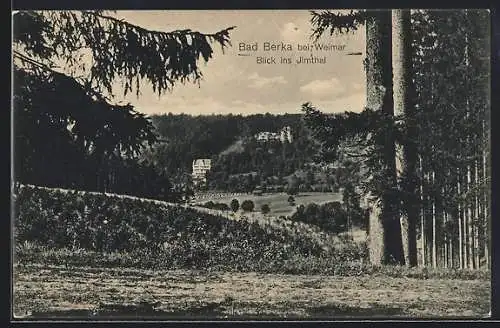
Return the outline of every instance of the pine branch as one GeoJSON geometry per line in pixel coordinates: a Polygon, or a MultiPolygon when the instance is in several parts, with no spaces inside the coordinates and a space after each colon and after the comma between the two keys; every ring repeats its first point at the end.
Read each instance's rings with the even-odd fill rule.
{"type": "Polygon", "coordinates": [[[223,52],[226,47],[231,45],[229,34],[235,27],[230,27],[216,33],[206,34],[189,30],[179,30],[171,32],[161,32],[149,30],[100,12],[86,11],[81,12],[59,11],[57,12],[26,12],[19,17],[20,21],[14,21],[17,31],[14,38],[16,44],[29,46],[32,36],[36,36],[36,46],[26,47],[27,51],[37,57],[41,51],[33,51],[41,47],[54,50],[49,54],[43,53],[45,59],[56,58],[66,61],[69,67],[78,67],[81,63],[73,58],[79,51],[87,50],[91,53],[92,63],[88,80],[101,92],[105,90],[111,94],[114,81],[118,78],[123,80],[125,95],[135,89],[137,96],[140,91],[141,81],[145,80],[151,83],[153,90],[160,95],[173,87],[176,82],[199,82],[202,77],[197,61],[202,57],[206,63],[212,56],[213,50],[210,43],[217,42],[221,47],[223,52]],[[44,26],[45,32],[40,34],[39,26],[44,26]]]}
{"type": "MultiPolygon", "coordinates": [[[[66,79],[78,89],[82,90],[84,92],[95,100],[106,102],[112,101],[107,97],[92,88],[89,81],[82,76],[78,77],[73,77],[59,71],[55,70],[55,68],[60,68],[57,66],[49,66],[25,55],[16,50],[13,50],[13,56],[18,58],[22,62],[31,66],[37,69],[40,69],[44,71],[44,73],[49,74],[49,77],[62,79],[66,79]]],[[[20,69],[15,63],[16,69],[20,69]]],[[[39,72],[36,72],[38,75],[43,74],[39,72]]],[[[109,104],[110,107],[114,105],[109,104]]]]}
{"type": "Polygon", "coordinates": [[[312,36],[316,41],[329,29],[330,35],[337,34],[342,34],[354,31],[356,31],[360,25],[364,24],[369,15],[367,11],[355,11],[351,10],[349,14],[337,13],[330,11],[324,11],[320,12],[312,11],[310,12],[312,16],[310,21],[314,28],[312,36]]]}
{"type": "MultiPolygon", "coordinates": [[[[106,20],[110,20],[145,33],[149,33],[153,34],[164,35],[168,37],[178,37],[187,34],[194,34],[204,36],[214,40],[217,40],[224,36],[228,36],[230,31],[236,28],[236,26],[233,26],[212,34],[205,34],[198,32],[193,31],[189,29],[183,30],[176,30],[169,32],[157,31],[144,28],[133,24],[126,21],[125,20],[110,16],[97,13],[89,12],[85,12],[88,14],[94,15],[94,16],[102,18],[106,20]]],[[[228,44],[231,44],[228,39],[228,44]]]]}
{"type": "Polygon", "coordinates": [[[90,146],[96,144],[101,151],[109,154],[118,149],[123,152],[133,155],[139,152],[143,142],[150,144],[156,143],[156,137],[151,123],[144,114],[136,112],[131,105],[117,105],[111,104],[101,95],[91,88],[81,84],[71,77],[61,73],[37,66],[33,72],[15,67],[15,89],[14,110],[23,109],[28,112],[21,111],[22,115],[34,115],[41,122],[47,121],[51,122],[46,128],[50,131],[56,132],[59,128],[66,132],[67,125],[71,122],[75,122],[71,132],[77,138],[85,142],[90,146]]]}
{"type": "Polygon", "coordinates": [[[27,56],[16,50],[13,50],[13,56],[18,58],[19,59],[24,62],[27,62],[40,68],[56,73],[56,70],[55,72],[54,68],[58,68],[58,66],[49,66],[34,59],[27,56]]]}

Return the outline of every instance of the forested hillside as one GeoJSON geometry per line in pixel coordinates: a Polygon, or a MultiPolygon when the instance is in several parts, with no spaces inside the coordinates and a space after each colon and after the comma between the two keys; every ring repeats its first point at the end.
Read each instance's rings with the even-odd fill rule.
{"type": "Polygon", "coordinates": [[[320,147],[311,137],[310,132],[304,123],[302,114],[288,114],[282,115],[258,114],[246,116],[238,115],[219,115],[193,116],[185,114],[171,114],[152,116],[152,121],[160,140],[152,150],[146,149],[143,156],[147,164],[167,171],[174,184],[189,185],[192,161],[197,158],[212,158],[212,168],[207,176],[208,182],[206,188],[213,190],[219,190],[235,192],[251,192],[257,187],[273,191],[286,191],[291,188],[297,191],[335,191],[347,183],[348,177],[353,175],[360,167],[350,162],[335,162],[335,158],[330,158],[328,162],[319,161],[320,147]],[[259,141],[255,138],[256,134],[264,131],[279,132],[285,126],[291,126],[292,142],[275,140],[259,141]]]}
{"type": "Polygon", "coordinates": [[[219,115],[193,116],[185,114],[169,114],[150,117],[162,142],[155,150],[153,154],[154,158],[162,163],[167,170],[171,172],[178,170],[190,170],[193,158],[211,158],[227,149],[234,143],[242,139],[247,139],[261,131],[278,131],[285,125],[291,126],[295,136],[299,137],[299,144],[306,138],[301,120],[301,115],[284,115],[276,116],[269,114],[264,115],[260,114],[248,116],[236,115],[219,115]]]}

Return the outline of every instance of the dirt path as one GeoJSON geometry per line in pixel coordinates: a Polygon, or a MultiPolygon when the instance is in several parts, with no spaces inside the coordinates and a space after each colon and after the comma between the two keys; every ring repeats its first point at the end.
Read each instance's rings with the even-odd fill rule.
{"type": "Polygon", "coordinates": [[[392,317],[486,317],[489,311],[490,281],[465,280],[389,278],[385,276],[339,277],[245,273],[199,273],[188,271],[156,271],[125,269],[72,268],[30,265],[15,268],[14,311],[17,316],[56,317],[66,316],[106,318],[110,316],[176,319],[267,319],[272,318],[287,319],[322,319],[344,317],[371,317],[375,316],[392,317]]]}

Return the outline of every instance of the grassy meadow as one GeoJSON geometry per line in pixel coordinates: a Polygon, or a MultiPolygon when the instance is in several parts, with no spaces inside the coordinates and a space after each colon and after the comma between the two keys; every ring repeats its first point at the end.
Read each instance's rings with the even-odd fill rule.
{"type": "MultiPolygon", "coordinates": [[[[486,270],[468,270],[391,267],[374,267],[367,262],[366,235],[364,231],[353,231],[355,238],[319,231],[318,227],[255,213],[247,218],[194,206],[172,204],[133,197],[27,186],[22,186],[16,193],[15,248],[13,266],[13,316],[22,319],[52,318],[79,319],[143,319],[216,320],[315,319],[385,317],[485,317],[489,314],[490,294],[490,272],[486,270]]],[[[297,197],[296,201],[331,201],[331,195],[314,195],[297,197]]],[[[277,204],[287,202],[288,197],[275,195],[277,204]]],[[[271,202],[270,196],[254,196],[255,200],[271,202]]]]}
{"type": "Polygon", "coordinates": [[[437,275],[424,278],[418,270],[403,270],[399,274],[383,272],[354,276],[302,275],[270,274],[250,272],[212,272],[185,270],[152,270],[119,268],[70,267],[47,265],[16,266],[14,292],[14,311],[17,317],[31,316],[36,318],[111,319],[219,320],[272,319],[313,320],[347,318],[406,318],[410,317],[429,318],[483,318],[488,316],[490,287],[484,276],[458,279],[443,278],[437,275]]]}
{"type": "Polygon", "coordinates": [[[255,211],[259,212],[262,205],[267,204],[270,206],[269,216],[288,216],[293,214],[297,206],[303,205],[305,206],[311,203],[321,204],[327,202],[342,202],[342,194],[330,192],[304,192],[294,196],[295,202],[292,206],[288,201],[289,195],[285,193],[265,193],[261,195],[245,194],[213,193],[200,195],[193,200],[192,204],[202,204],[210,201],[224,203],[229,205],[232,199],[237,199],[240,204],[245,200],[250,200],[254,202],[255,206],[255,211]]]}

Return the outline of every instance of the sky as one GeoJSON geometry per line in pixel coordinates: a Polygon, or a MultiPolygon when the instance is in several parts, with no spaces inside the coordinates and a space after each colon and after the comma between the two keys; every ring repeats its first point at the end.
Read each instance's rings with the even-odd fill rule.
{"type": "Polygon", "coordinates": [[[298,45],[312,44],[310,14],[307,10],[259,10],[171,11],[117,11],[112,15],[148,29],[167,32],[179,29],[189,29],[205,33],[214,33],[231,26],[237,26],[230,33],[231,46],[222,53],[220,45],[213,43],[213,56],[206,64],[202,59],[198,63],[204,78],[198,84],[177,84],[171,91],[159,96],[148,87],[143,87],[139,99],[135,94],[116,98],[120,102],[130,102],[139,111],[149,115],[167,113],[183,113],[195,115],[224,114],[241,114],[270,113],[274,114],[299,113],[302,104],[308,101],[324,112],[361,111],[365,104],[365,74],[363,68],[365,37],[364,27],[347,35],[338,36],[327,33],[318,40],[316,44],[335,45],[335,49],[328,51],[297,51],[298,45]],[[263,51],[264,42],[278,45],[282,43],[291,45],[293,51],[263,51]],[[326,58],[326,64],[296,64],[298,57],[310,57],[312,53],[314,57],[326,58]],[[260,64],[256,61],[258,56],[275,57],[276,64],[260,64]],[[240,43],[258,45],[258,51],[245,51],[240,48],[240,43]],[[280,64],[280,57],[291,58],[293,64],[280,64]],[[354,52],[360,53],[363,55],[346,55],[354,52]]]}

